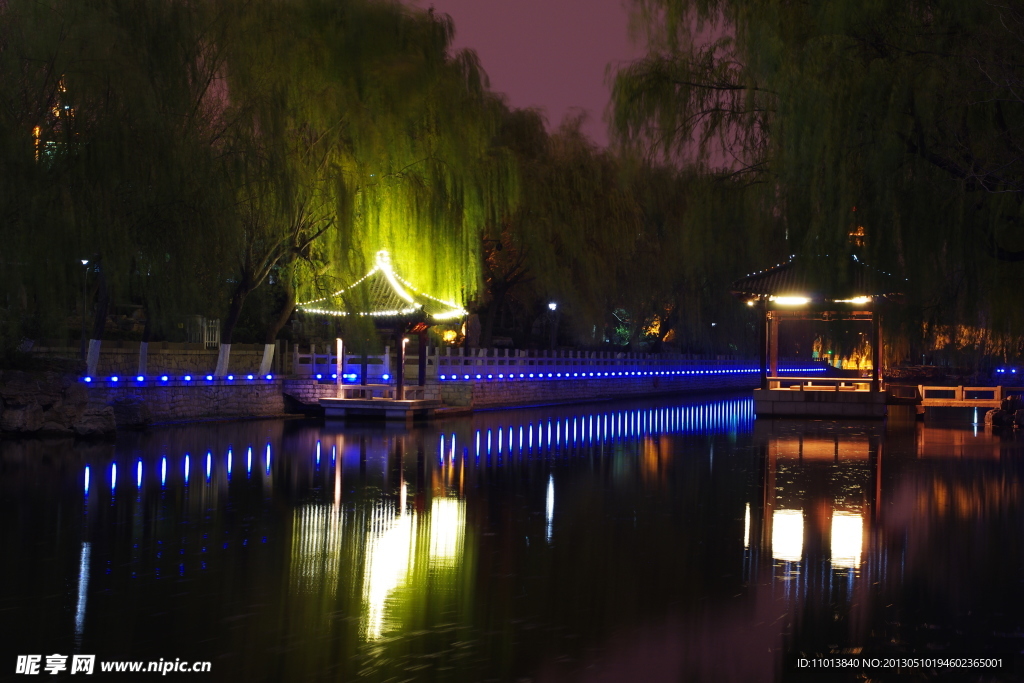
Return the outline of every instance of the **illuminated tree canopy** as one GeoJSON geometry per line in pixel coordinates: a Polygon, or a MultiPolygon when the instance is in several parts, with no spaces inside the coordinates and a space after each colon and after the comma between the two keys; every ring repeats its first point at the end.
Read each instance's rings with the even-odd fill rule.
{"type": "Polygon", "coordinates": [[[0,119],[3,231],[6,248],[4,342],[7,349],[22,337],[59,333],[86,277],[97,337],[102,333],[107,301],[140,302],[157,327],[171,328],[183,314],[198,312],[225,317],[224,340],[229,342],[247,296],[270,279],[287,291],[281,311],[269,325],[272,339],[299,297],[323,295],[366,272],[378,249],[389,249],[407,276],[442,298],[465,302],[480,284],[478,252],[481,228],[509,210],[517,197],[517,175],[510,156],[491,144],[505,106],[488,88],[473,53],[451,51],[451,21],[392,2],[353,0],[150,2],[143,0],[10,0],[1,8],[0,73],[5,84],[0,119]]]}

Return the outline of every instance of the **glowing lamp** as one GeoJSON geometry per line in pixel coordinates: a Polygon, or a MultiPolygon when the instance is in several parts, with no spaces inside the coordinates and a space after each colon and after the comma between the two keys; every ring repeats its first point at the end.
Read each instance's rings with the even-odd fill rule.
{"type": "Polygon", "coordinates": [[[207,381],[211,381],[214,379],[212,375],[207,375],[206,378],[207,381]]]}
{"type": "Polygon", "coordinates": [[[272,374],[269,374],[265,376],[265,379],[270,380],[274,379],[272,374]]]}
{"type": "Polygon", "coordinates": [[[234,376],[232,375],[228,375],[227,378],[229,380],[233,380],[234,378],[234,376]]]}
{"type": "Polygon", "coordinates": [[[390,379],[390,375],[389,374],[385,374],[381,377],[384,381],[388,381],[390,379]]]}
{"type": "Polygon", "coordinates": [[[792,306],[806,305],[806,304],[810,303],[810,298],[797,296],[784,296],[780,297],[772,297],[772,300],[779,305],[792,306]]]}
{"type": "Polygon", "coordinates": [[[83,378],[83,381],[87,383],[91,383],[92,381],[92,377],[87,376],[83,378]]]}
{"type": "Polygon", "coordinates": [[[110,379],[111,382],[115,382],[115,384],[118,380],[119,379],[118,376],[111,376],[110,379]]]}
{"type": "Polygon", "coordinates": [[[322,379],[322,374],[317,373],[315,377],[319,380],[322,379]]]}
{"type": "Polygon", "coordinates": [[[253,380],[254,378],[254,376],[250,374],[251,375],[247,375],[247,379],[249,380],[253,380]]]}
{"type": "Polygon", "coordinates": [[[164,382],[168,381],[169,377],[167,375],[163,375],[162,377],[161,375],[161,381],[165,381],[164,382]]]}
{"type": "Polygon", "coordinates": [[[187,375],[183,377],[185,381],[191,381],[192,378],[191,375],[187,375]]]}
{"type": "Polygon", "coordinates": [[[549,310],[554,311],[557,309],[557,303],[555,302],[549,302],[548,305],[549,310]]]}
{"type": "Polygon", "coordinates": [[[143,382],[145,377],[140,375],[136,377],[136,381],[141,382],[143,382]]]}

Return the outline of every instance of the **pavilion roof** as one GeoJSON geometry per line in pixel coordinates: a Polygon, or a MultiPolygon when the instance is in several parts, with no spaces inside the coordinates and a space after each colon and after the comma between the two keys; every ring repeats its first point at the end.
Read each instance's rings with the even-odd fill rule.
{"type": "Polygon", "coordinates": [[[813,302],[862,302],[854,300],[868,298],[875,299],[883,297],[891,298],[904,294],[906,281],[866,264],[854,255],[836,258],[825,256],[791,256],[789,260],[735,281],[730,289],[735,296],[749,299],[785,297],[797,297],[806,298],[813,302]]]}
{"type": "Polygon", "coordinates": [[[358,315],[379,318],[425,318],[438,322],[461,318],[466,315],[465,309],[453,302],[446,301],[420,291],[396,273],[386,250],[377,251],[374,267],[354,283],[327,296],[297,304],[298,309],[309,313],[336,316],[358,315]]]}

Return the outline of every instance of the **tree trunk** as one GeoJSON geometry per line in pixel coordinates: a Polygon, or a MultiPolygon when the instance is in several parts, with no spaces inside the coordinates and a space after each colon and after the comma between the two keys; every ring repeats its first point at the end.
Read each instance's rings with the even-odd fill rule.
{"type": "Polygon", "coordinates": [[[239,319],[244,303],[245,298],[253,289],[249,284],[247,279],[243,279],[238,284],[231,298],[221,337],[221,344],[231,345],[233,333],[239,319]]]}
{"type": "Polygon", "coordinates": [[[295,308],[296,302],[296,297],[294,288],[291,283],[289,278],[283,277],[280,282],[285,291],[285,299],[276,317],[272,319],[267,329],[265,339],[265,344],[273,344],[281,330],[287,323],[291,316],[295,308]]]}
{"type": "Polygon", "coordinates": [[[110,299],[108,286],[102,262],[101,262],[98,269],[97,284],[98,290],[94,318],[92,334],[91,339],[99,340],[103,338],[106,320],[110,299]]]}
{"type": "Polygon", "coordinates": [[[145,316],[145,320],[141,343],[140,342],[137,370],[136,375],[142,377],[146,376],[148,369],[148,344],[151,338],[152,322],[151,310],[145,298],[143,304],[143,311],[145,316]]]}
{"type": "Polygon", "coordinates": [[[493,344],[493,333],[495,320],[503,304],[507,292],[507,288],[497,288],[492,293],[492,299],[487,309],[485,317],[483,322],[480,342],[480,346],[484,348],[490,348],[493,344]]]}
{"type": "Polygon", "coordinates": [[[98,371],[98,367],[101,342],[105,328],[106,317],[110,299],[107,282],[101,261],[98,268],[97,285],[98,290],[94,316],[92,334],[89,342],[86,360],[86,374],[93,377],[98,371]]]}

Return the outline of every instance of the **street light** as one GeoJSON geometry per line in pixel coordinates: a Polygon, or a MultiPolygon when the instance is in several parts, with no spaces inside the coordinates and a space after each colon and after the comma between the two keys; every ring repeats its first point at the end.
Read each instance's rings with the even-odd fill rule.
{"type": "Polygon", "coordinates": [[[557,303],[552,301],[548,303],[549,314],[550,322],[549,320],[550,336],[550,349],[555,350],[557,343],[557,328],[558,322],[557,307],[557,303]]]}
{"type": "Polygon", "coordinates": [[[83,291],[81,319],[80,357],[84,362],[86,359],[86,320],[87,298],[87,287],[88,259],[79,259],[83,267],[83,291]]]}

